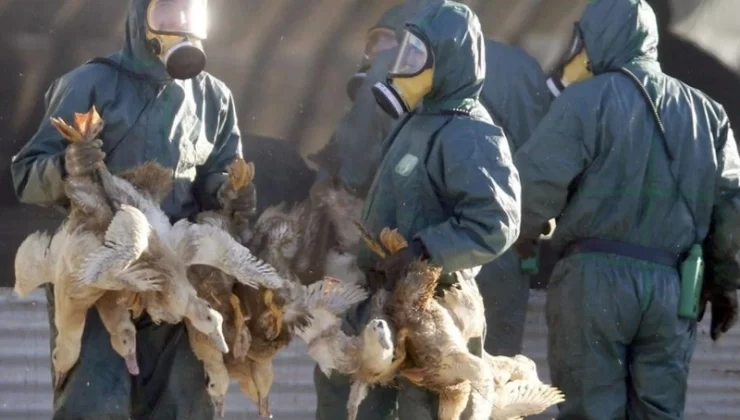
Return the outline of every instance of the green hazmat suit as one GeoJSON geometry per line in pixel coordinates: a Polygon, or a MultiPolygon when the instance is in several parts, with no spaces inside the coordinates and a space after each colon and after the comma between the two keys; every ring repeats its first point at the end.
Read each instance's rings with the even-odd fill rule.
{"type": "MultiPolygon", "coordinates": [[[[548,109],[552,100],[546,84],[546,76],[537,61],[522,49],[491,40],[486,40],[486,79],[480,99],[495,123],[503,129],[512,152],[516,152],[529,138],[548,109]]],[[[476,279],[486,308],[487,331],[484,346],[489,354],[512,356],[521,353],[530,287],[530,276],[521,270],[521,258],[511,250],[495,260],[483,266],[476,279]]]]}
{"type": "MultiPolygon", "coordinates": [[[[443,288],[461,280],[473,283],[480,266],[501,255],[518,235],[519,205],[519,186],[517,172],[509,159],[510,151],[504,132],[492,123],[488,114],[478,100],[485,75],[485,46],[477,17],[467,7],[452,1],[426,9],[420,16],[409,21],[430,41],[435,60],[432,91],[424,97],[422,107],[404,116],[383,144],[383,157],[368,194],[361,221],[375,236],[385,227],[396,228],[407,240],[419,239],[424,244],[432,263],[443,266],[443,288]]],[[[437,419],[437,396],[402,380],[398,391],[380,387],[373,388],[360,408],[359,419],[392,419],[396,415],[403,419],[437,419]]],[[[318,402],[317,419],[345,419],[349,380],[335,373],[329,381],[320,372],[316,372],[318,402]]],[[[343,328],[347,333],[356,334],[368,320],[369,304],[365,301],[347,315],[343,328]]],[[[378,259],[365,247],[360,252],[357,263],[363,271],[371,276],[378,259]]],[[[482,336],[469,342],[471,353],[482,354],[482,336]]]]}
{"type": "MultiPolygon", "coordinates": [[[[396,55],[397,47],[377,55],[374,62],[367,68],[365,80],[358,89],[351,109],[340,121],[330,142],[319,154],[321,177],[331,174],[339,178],[343,185],[359,197],[365,197],[380,161],[382,141],[388,137],[396,122],[376,104],[371,88],[376,82],[384,81],[396,55]]],[[[486,39],[486,77],[480,99],[496,124],[503,128],[513,153],[528,139],[547,110],[552,100],[546,85],[546,76],[537,61],[522,49],[486,39]]],[[[483,266],[477,278],[479,287],[485,303],[488,328],[485,345],[486,350],[491,354],[512,356],[521,352],[522,348],[530,283],[530,277],[520,270],[520,257],[511,251],[483,266]]],[[[412,4],[410,9],[404,9],[405,5],[397,5],[385,12],[374,27],[398,27],[404,12],[411,13],[419,5],[412,4]]]]}
{"type": "MultiPolygon", "coordinates": [[[[372,85],[385,79],[398,50],[395,46],[388,50],[380,51],[370,63],[363,59],[359,71],[365,73],[364,80],[357,89],[350,109],[342,118],[326,146],[317,153],[308,157],[320,166],[317,182],[329,175],[338,178],[344,187],[358,197],[365,197],[369,188],[381,159],[381,144],[390,134],[396,122],[378,106],[372,92],[372,85]]],[[[404,25],[406,18],[402,4],[387,10],[371,29],[378,28],[396,29],[404,25]]]]}
{"type": "MultiPolygon", "coordinates": [[[[108,58],[115,64],[85,64],[55,80],[46,95],[46,113],[37,132],[13,159],[11,168],[15,191],[21,202],[45,206],[66,206],[63,190],[65,141],[50,124],[51,116],[71,121],[75,112],[85,112],[94,104],[106,122],[101,137],[108,167],[114,173],[153,160],[175,171],[174,189],[163,203],[163,209],[174,220],[191,216],[199,210],[217,208],[216,192],[226,178],[226,166],[241,153],[241,143],[233,97],[222,82],[205,72],[190,80],[173,80],[167,74],[161,61],[149,51],[145,37],[145,20],[149,0],[132,0],[129,7],[124,47],[108,58]]],[[[186,419],[213,418],[214,412],[205,388],[203,367],[190,350],[184,325],[155,325],[145,316],[137,322],[138,358],[141,374],[133,377],[128,374],[123,359],[112,350],[107,333],[94,309],[89,312],[82,341],[82,354],[61,392],[55,395],[54,419],[127,419],[131,418],[186,419]]],[[[51,330],[54,337],[52,290],[48,290],[51,330]]]]}
{"type": "Polygon", "coordinates": [[[379,53],[375,58],[371,67],[367,70],[365,79],[357,90],[357,94],[351,108],[339,123],[326,147],[310,158],[319,164],[321,169],[317,178],[318,182],[326,176],[333,176],[338,178],[343,186],[354,195],[365,198],[381,159],[381,144],[391,133],[396,121],[391,118],[377,105],[371,89],[376,82],[384,80],[395,58],[397,47],[379,53]]]}
{"type": "Polygon", "coordinates": [[[701,92],[661,72],[657,59],[658,34],[654,14],[644,0],[594,0],[585,9],[579,23],[594,78],[568,86],[555,101],[532,136],[514,156],[522,180],[522,241],[536,238],[544,221],[558,217],[552,245],[563,256],[552,273],[547,294],[548,358],[553,383],[566,394],[558,419],[683,419],[689,365],[695,345],[697,323],[677,317],[681,284],[676,257],[707,236],[711,222],[714,227],[715,257],[722,257],[716,272],[720,282],[737,289],[740,242],[740,164],[734,137],[724,109],[701,92]],[[667,134],[664,142],[645,92],[653,102],[667,134]],[[673,264],[649,261],[648,254],[673,254],[673,264]],[[606,252],[593,248],[594,240],[611,246],[606,252]],[[645,89],[644,94],[639,84],[620,69],[631,72],[645,89]]]}

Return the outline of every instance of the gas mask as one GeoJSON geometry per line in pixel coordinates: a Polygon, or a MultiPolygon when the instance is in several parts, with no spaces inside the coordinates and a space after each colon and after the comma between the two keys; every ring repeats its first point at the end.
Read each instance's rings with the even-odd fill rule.
{"type": "Polygon", "coordinates": [[[205,69],[206,58],[201,41],[207,37],[207,0],[152,0],[147,9],[146,24],[146,36],[152,51],[163,62],[168,73],[171,77],[182,80],[193,78],[205,69]]]}
{"type": "Polygon", "coordinates": [[[555,98],[570,84],[587,79],[593,76],[591,71],[585,46],[578,23],[575,23],[573,32],[568,47],[558,61],[555,69],[549,77],[546,84],[555,98]]]}
{"type": "Polygon", "coordinates": [[[426,94],[432,90],[434,59],[428,44],[419,36],[407,28],[399,48],[398,54],[385,82],[378,82],[373,87],[373,91],[376,101],[383,110],[395,119],[415,108],[426,94]]]}
{"type": "Polygon", "coordinates": [[[377,54],[383,51],[391,49],[397,46],[398,42],[396,37],[396,33],[392,28],[379,27],[371,29],[368,33],[367,40],[362,62],[358,71],[349,81],[346,87],[348,95],[353,102],[357,91],[366,77],[366,72],[371,66],[377,54]]]}

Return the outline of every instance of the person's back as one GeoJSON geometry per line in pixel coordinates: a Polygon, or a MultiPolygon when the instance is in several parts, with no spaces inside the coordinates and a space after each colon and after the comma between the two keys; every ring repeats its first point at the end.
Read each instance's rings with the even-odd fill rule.
{"type": "Polygon", "coordinates": [[[536,59],[520,48],[502,43],[488,38],[486,42],[486,77],[481,97],[481,101],[491,115],[495,123],[503,128],[509,142],[512,152],[516,151],[531,135],[549,108],[552,99],[546,84],[546,77],[541,67],[536,59]]]}
{"type": "MultiPolygon", "coordinates": [[[[558,121],[558,112],[574,112],[578,115],[587,115],[599,122],[598,127],[569,127],[585,134],[580,153],[589,166],[578,177],[579,188],[570,196],[567,210],[558,218],[558,227],[553,237],[554,245],[561,250],[574,240],[595,237],[618,240],[646,246],[685,252],[695,240],[695,230],[706,236],[716,182],[716,161],[713,157],[724,145],[723,136],[727,136],[727,116],[720,105],[701,92],[663,73],[654,57],[657,40],[637,29],[611,45],[592,44],[588,46],[589,61],[597,76],[571,86],[562,93],[553,112],[547,116],[548,122],[558,121]],[[650,104],[645,98],[640,86],[628,75],[618,70],[623,67],[639,78],[655,105],[666,130],[668,147],[674,161],[668,155],[650,104]],[[683,204],[673,177],[679,180],[682,193],[689,201],[699,226],[692,226],[691,213],[683,204]]],[[[584,26],[593,23],[589,19],[582,28],[585,33],[601,30],[584,26]]]]}
{"type": "Polygon", "coordinates": [[[684,252],[696,241],[697,229],[701,238],[707,234],[717,183],[717,161],[714,156],[721,152],[728,135],[727,117],[722,107],[701,92],[661,72],[657,63],[636,65],[633,72],[647,88],[655,104],[667,134],[667,146],[674,160],[669,157],[652,109],[634,80],[622,73],[602,74],[563,91],[563,100],[568,106],[580,108],[580,112],[592,112],[600,122],[597,135],[592,137],[582,147],[583,158],[591,163],[580,176],[578,190],[570,197],[568,206],[558,220],[558,227],[553,237],[554,245],[560,249],[577,240],[594,237],[623,241],[649,247],[684,252]],[[681,194],[692,204],[691,212],[684,205],[674,178],[680,183],[681,194]],[[599,90],[601,95],[584,100],[585,94],[599,90]],[[697,226],[693,225],[692,217],[696,218],[697,226]]]}
{"type": "Polygon", "coordinates": [[[705,290],[713,300],[712,324],[719,322],[725,332],[737,315],[738,260],[735,256],[740,249],[740,159],[729,122],[721,106],[698,91],[662,73],[657,60],[657,28],[653,12],[643,0],[593,0],[586,8],[577,26],[592,78],[571,84],[559,95],[531,138],[514,156],[522,181],[522,223],[520,241],[534,240],[546,220],[558,217],[553,243],[562,256],[551,277],[547,295],[548,357],[553,383],[569,397],[560,407],[560,418],[604,419],[620,417],[682,419],[690,363],[696,339],[696,321],[690,311],[695,290],[688,290],[699,281],[697,249],[706,248],[707,270],[717,285],[705,290]]]}
{"type": "MultiPolygon", "coordinates": [[[[172,220],[189,217],[201,210],[220,207],[219,191],[227,177],[226,167],[241,154],[241,140],[232,93],[221,81],[203,71],[206,59],[199,42],[205,37],[204,29],[193,22],[176,18],[188,7],[205,7],[203,2],[170,2],[162,0],[131,0],[128,13],[124,48],[113,55],[79,67],[57,79],[46,94],[46,113],[37,132],[13,159],[11,167],[15,190],[21,202],[44,206],[68,206],[63,187],[66,176],[87,176],[104,162],[114,174],[154,160],[175,172],[173,190],[163,203],[163,209],[172,220]],[[99,141],[68,144],[50,123],[51,116],[71,122],[75,113],[87,112],[94,104],[105,122],[99,141]],[[173,14],[182,27],[172,25],[173,14]]],[[[147,314],[136,319],[137,350],[127,362],[111,348],[110,337],[95,308],[88,310],[79,361],[66,375],[55,393],[53,419],[128,419],[132,418],[203,419],[214,417],[214,408],[207,392],[203,367],[191,350],[183,324],[154,324],[147,314]],[[139,375],[133,377],[127,369],[129,363],[138,360],[139,375]]],[[[250,215],[255,204],[254,189],[246,196],[238,197],[233,204],[250,215]]],[[[55,336],[53,287],[47,289],[51,337],[55,336]]]]}

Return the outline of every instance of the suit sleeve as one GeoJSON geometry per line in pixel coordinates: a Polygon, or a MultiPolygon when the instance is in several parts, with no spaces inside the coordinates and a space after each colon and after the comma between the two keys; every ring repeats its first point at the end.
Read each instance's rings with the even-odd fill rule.
{"type": "Polygon", "coordinates": [[[199,170],[194,185],[195,196],[203,210],[211,210],[220,208],[220,204],[217,198],[217,192],[227,178],[227,167],[238,157],[243,157],[242,150],[241,138],[233,96],[230,91],[226,91],[227,99],[225,107],[221,114],[221,119],[212,151],[206,162],[199,170]]]}
{"type": "Polygon", "coordinates": [[[520,185],[517,171],[513,165],[507,140],[503,135],[478,132],[473,128],[449,135],[442,131],[439,135],[439,144],[432,149],[427,165],[431,180],[436,186],[440,199],[452,208],[452,215],[448,220],[420,231],[415,237],[421,241],[432,263],[443,267],[446,272],[453,272],[486,264],[507,250],[518,237],[520,214],[520,185]]]}
{"type": "Polygon", "coordinates": [[[716,286],[726,290],[737,290],[740,286],[740,160],[733,132],[728,122],[723,130],[724,143],[717,154],[718,168],[718,181],[713,210],[710,237],[710,263],[707,267],[713,267],[713,278],[716,286]]]}
{"type": "Polygon", "coordinates": [[[563,95],[551,105],[552,107],[535,130],[532,136],[517,152],[514,157],[515,164],[519,171],[522,187],[522,213],[521,240],[533,240],[540,236],[543,228],[549,220],[560,215],[566,206],[569,189],[576,178],[583,172],[590,162],[590,158],[583,141],[584,131],[581,119],[574,111],[570,105],[568,96],[563,95]]]}
{"type": "Polygon", "coordinates": [[[67,143],[50,123],[51,117],[59,117],[68,122],[73,121],[74,113],[87,111],[93,103],[93,91],[92,84],[87,84],[79,77],[64,76],[53,83],[47,91],[45,97],[45,113],[39,128],[33,136],[11,160],[11,174],[16,195],[22,203],[39,205],[46,207],[66,204],[63,179],[66,175],[64,168],[64,151],[67,143]]]}

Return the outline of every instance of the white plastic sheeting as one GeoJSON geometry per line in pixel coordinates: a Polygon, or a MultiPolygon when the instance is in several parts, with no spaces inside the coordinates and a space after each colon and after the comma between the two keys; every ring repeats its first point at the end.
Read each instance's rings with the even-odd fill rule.
{"type": "MultiPolygon", "coordinates": [[[[45,420],[51,418],[51,393],[48,328],[44,293],[39,290],[30,297],[20,300],[8,288],[0,289],[0,420],[45,420]]],[[[686,415],[687,419],[723,420],[737,419],[740,412],[740,328],[734,330],[716,345],[708,337],[708,323],[706,319],[700,328],[700,336],[692,366],[686,415]]],[[[271,407],[275,420],[309,420],[314,418],[315,400],[312,381],[313,363],[305,354],[305,347],[297,340],[276,358],[275,383],[271,397],[271,407]]],[[[543,312],[544,296],[543,292],[534,292],[530,300],[524,352],[538,363],[542,381],[550,381],[545,360],[546,350],[546,329],[543,312]]],[[[236,384],[232,384],[227,401],[227,419],[258,419],[253,404],[240,394],[236,384]]],[[[555,411],[550,409],[547,416],[537,416],[541,419],[551,418],[555,411]]]]}

